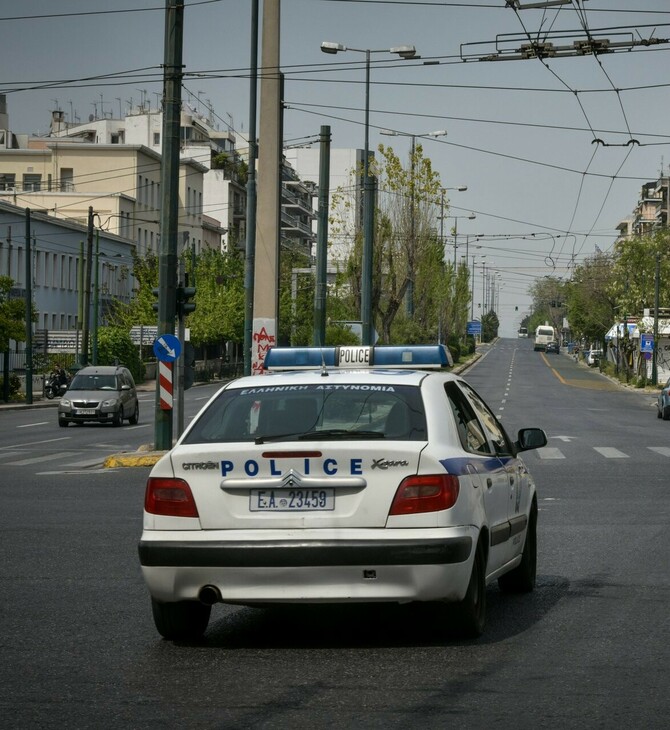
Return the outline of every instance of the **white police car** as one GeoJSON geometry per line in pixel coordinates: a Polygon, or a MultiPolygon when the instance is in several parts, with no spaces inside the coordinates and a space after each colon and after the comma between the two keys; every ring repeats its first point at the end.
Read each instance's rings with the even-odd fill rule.
{"type": "Polygon", "coordinates": [[[205,632],[213,603],[247,604],[434,601],[453,604],[450,614],[464,635],[479,636],[485,624],[486,583],[496,578],[504,591],[531,591],[535,583],[537,501],[534,483],[518,452],[546,445],[545,432],[536,428],[521,429],[514,444],[483,400],[463,379],[442,369],[450,363],[444,346],[271,349],[265,366],[282,372],[236,380],[223,387],[200,412],[172,450],[156,464],[147,482],[143,532],[139,546],[140,564],[150,592],[156,629],[166,638],[196,638],[205,632]]]}

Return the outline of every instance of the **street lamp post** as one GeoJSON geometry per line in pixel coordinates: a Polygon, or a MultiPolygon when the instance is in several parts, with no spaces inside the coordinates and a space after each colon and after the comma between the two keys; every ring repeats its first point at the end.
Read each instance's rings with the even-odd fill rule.
{"type": "Polygon", "coordinates": [[[365,106],[364,129],[365,127],[363,178],[363,209],[364,213],[363,230],[364,238],[362,264],[361,299],[362,345],[373,345],[372,296],[373,255],[374,233],[374,199],[372,182],[369,175],[369,124],[370,90],[370,59],[372,53],[391,53],[399,55],[403,59],[410,60],[416,56],[416,50],[414,46],[401,46],[388,49],[361,49],[349,47],[333,42],[322,42],[321,49],[324,53],[333,54],[340,52],[352,51],[365,54],[365,106]]]}
{"type": "MultiPolygon", "coordinates": [[[[393,130],[381,130],[381,135],[396,136],[406,136],[411,138],[410,157],[410,250],[411,254],[409,257],[408,284],[406,298],[406,308],[407,314],[411,319],[414,315],[414,256],[416,248],[416,240],[415,225],[416,221],[415,198],[415,169],[416,139],[424,137],[439,137],[447,135],[447,130],[441,130],[418,134],[400,132],[393,130]]],[[[457,189],[467,189],[466,186],[462,186],[457,189]]]]}

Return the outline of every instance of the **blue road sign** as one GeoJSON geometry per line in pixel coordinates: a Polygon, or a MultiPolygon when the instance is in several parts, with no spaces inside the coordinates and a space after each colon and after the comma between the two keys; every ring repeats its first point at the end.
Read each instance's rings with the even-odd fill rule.
{"type": "Polygon", "coordinates": [[[652,334],[640,334],[640,351],[644,353],[652,353],[654,345],[654,339],[652,334]]]}
{"type": "Polygon", "coordinates": [[[477,320],[467,321],[467,334],[481,334],[481,322],[477,320]]]}
{"type": "Polygon", "coordinates": [[[182,348],[181,343],[176,336],[169,334],[163,334],[158,336],[154,342],[153,351],[158,360],[164,362],[173,362],[178,358],[181,353],[182,348]]]}

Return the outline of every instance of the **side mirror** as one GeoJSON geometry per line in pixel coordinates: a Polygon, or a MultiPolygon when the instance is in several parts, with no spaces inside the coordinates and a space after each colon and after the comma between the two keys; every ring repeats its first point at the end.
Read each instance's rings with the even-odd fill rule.
{"type": "Polygon", "coordinates": [[[124,384],[121,386],[121,390],[124,391],[126,391],[131,390],[131,386],[127,385],[128,384],[124,384]]]}
{"type": "Polygon", "coordinates": [[[539,428],[525,428],[518,431],[518,439],[515,446],[518,451],[524,451],[544,447],[547,443],[547,438],[545,432],[539,428]]]}

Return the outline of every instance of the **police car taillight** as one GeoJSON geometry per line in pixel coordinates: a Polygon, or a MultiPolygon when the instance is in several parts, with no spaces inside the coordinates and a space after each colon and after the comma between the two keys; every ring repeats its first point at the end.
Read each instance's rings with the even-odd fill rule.
{"type": "Polygon", "coordinates": [[[446,475],[417,475],[405,478],[398,487],[389,514],[390,516],[439,511],[448,509],[454,505],[458,497],[459,491],[459,482],[456,476],[444,474],[446,475]]]}
{"type": "Polygon", "coordinates": [[[150,477],[147,482],[145,497],[145,509],[148,513],[166,516],[189,517],[199,517],[198,511],[190,487],[187,482],[181,479],[172,478],[150,477]]]}

